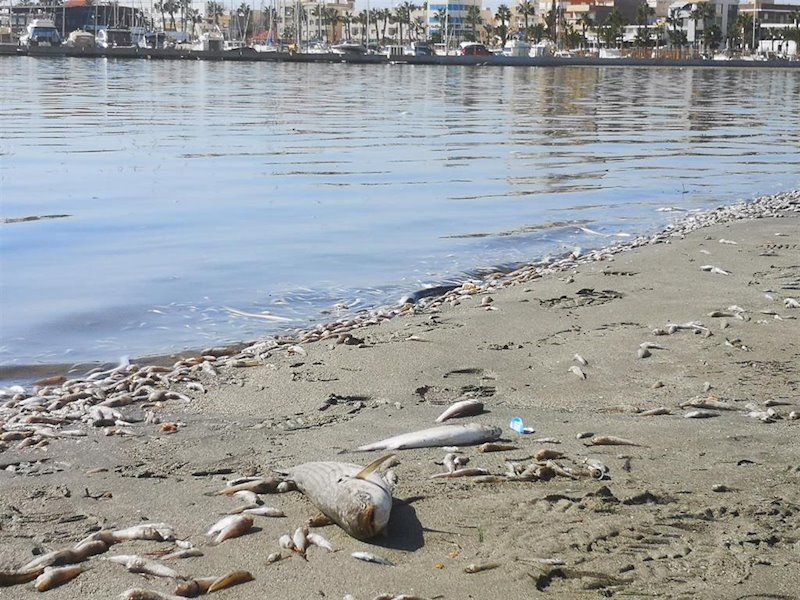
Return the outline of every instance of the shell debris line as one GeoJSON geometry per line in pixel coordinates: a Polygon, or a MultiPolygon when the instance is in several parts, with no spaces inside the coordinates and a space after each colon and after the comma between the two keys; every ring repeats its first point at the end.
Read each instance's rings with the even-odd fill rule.
{"type": "Polygon", "coordinates": [[[248,600],[275,592],[398,599],[500,595],[525,598],[536,589],[574,598],[589,592],[647,594],[658,588],[676,596],[727,589],[788,596],[798,577],[784,585],[775,574],[796,548],[792,491],[797,472],[793,439],[800,413],[793,363],[800,283],[794,240],[781,235],[756,249],[744,230],[717,231],[700,244],[709,256],[699,261],[697,247],[677,260],[687,281],[699,282],[689,297],[626,314],[637,293],[653,299],[650,281],[625,262],[633,250],[665,252],[698,230],[747,218],[780,220],[785,212],[800,212],[800,192],[688,215],[657,234],[621,240],[603,233],[610,246],[578,249],[571,240],[562,255],[508,271],[470,277],[445,291],[255,343],[208,349],[165,366],[128,362],[0,390],[0,476],[28,487],[5,486],[0,491],[0,540],[14,545],[3,553],[0,585],[23,599],[54,588],[73,599],[91,584],[102,585],[105,597],[166,600],[222,592],[248,600]],[[492,325],[453,351],[441,352],[443,334],[469,329],[459,318],[492,325]],[[101,469],[73,457],[96,448],[110,456],[101,469]],[[535,424],[539,438],[507,425],[516,414],[535,424]],[[51,476],[80,482],[81,498],[71,498],[51,476]],[[422,595],[377,592],[401,586],[412,581],[422,595]],[[596,281],[634,281],[616,295],[596,281]],[[386,368],[395,351],[410,353],[397,360],[399,375],[386,368]],[[303,591],[280,590],[278,581],[294,581],[303,591]],[[158,474],[140,476],[150,464],[159,455],[158,474]],[[764,444],[783,449],[765,462],[764,444]],[[58,512],[69,503],[80,504],[80,514],[58,512]],[[688,583],[686,574],[703,572],[704,581],[688,583]],[[293,385],[299,390],[293,397],[277,398],[293,385]],[[784,253],[788,266],[772,267],[784,253]],[[354,580],[370,587],[346,589],[354,580]]]}

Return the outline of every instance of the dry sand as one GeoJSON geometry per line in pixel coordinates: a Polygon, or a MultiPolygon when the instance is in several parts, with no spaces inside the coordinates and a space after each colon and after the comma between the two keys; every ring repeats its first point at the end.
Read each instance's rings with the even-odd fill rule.
{"type": "MultiPolygon", "coordinates": [[[[338,344],[332,339],[303,345],[306,355],[274,351],[263,365],[250,368],[225,367],[217,377],[201,376],[206,394],[173,384],[193,401],[168,401],[160,417],[181,423],[178,433],[160,434],[158,425],[140,423],[131,427],[137,437],[103,436],[97,428],[79,440],[55,440],[44,450],[10,448],[0,455],[0,488],[0,568],[17,568],[43,550],[67,547],[100,528],[124,527],[145,521],[164,521],[202,548],[204,556],[176,561],[173,566],[184,576],[219,575],[238,568],[251,571],[256,581],[214,594],[239,599],[353,598],[367,600],[383,592],[447,599],[636,597],[683,598],[799,598],[800,422],[787,418],[800,408],[800,309],[785,308],[784,298],[800,296],[800,194],[794,210],[781,216],[716,225],[538,279],[354,331],[361,344],[338,344]],[[520,449],[487,455],[464,447],[470,465],[503,474],[508,460],[529,464],[535,451],[547,447],[563,452],[562,466],[573,467],[592,457],[609,466],[609,480],[556,478],[537,482],[474,483],[467,479],[432,480],[445,453],[439,448],[399,451],[394,507],[387,537],[367,543],[352,539],[334,525],[319,530],[339,551],[309,550],[307,561],[295,556],[268,566],[266,556],[278,550],[277,539],[317,512],[299,492],[263,496],[267,504],[284,509],[286,519],[257,518],[254,532],[212,548],[206,545],[204,531],[238,501],[208,494],[238,475],[270,474],[272,469],[321,459],[368,463],[381,453],[353,454],[349,449],[384,437],[429,426],[447,403],[465,397],[483,398],[488,412],[464,421],[504,426],[504,437],[520,449]],[[734,407],[709,419],[687,419],[680,403],[712,396],[734,407]],[[590,446],[580,432],[624,437],[640,446],[590,446]],[[652,330],[690,321],[700,321],[711,334],[683,330],[657,337],[652,330]],[[355,561],[349,554],[356,550],[373,552],[397,564],[391,567],[355,561]],[[781,418],[770,423],[748,416],[750,402],[765,411],[767,401],[781,418]],[[521,437],[507,426],[516,415],[536,432],[521,437]],[[577,352],[587,360],[585,381],[569,370],[577,352]],[[636,355],[643,341],[665,346],[644,359],[636,355]],[[664,406],[670,415],[643,417],[636,412],[664,406]],[[472,575],[463,570],[471,563],[498,567],[472,575]],[[731,272],[727,276],[700,270],[710,264],[731,272]],[[733,317],[710,317],[712,311],[729,311],[733,317]]],[[[168,543],[128,542],[86,562],[87,572],[49,594],[62,599],[113,598],[132,586],[172,593],[175,582],[133,574],[101,557],[151,552],[174,547],[168,543]]],[[[34,598],[32,584],[0,588],[0,598],[34,598]]],[[[129,416],[142,415],[140,406],[121,408],[129,416]]]]}

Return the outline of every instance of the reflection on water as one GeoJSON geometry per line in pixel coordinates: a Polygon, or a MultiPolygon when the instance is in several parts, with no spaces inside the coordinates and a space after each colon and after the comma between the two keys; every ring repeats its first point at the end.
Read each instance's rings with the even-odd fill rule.
{"type": "Polygon", "coordinates": [[[246,339],[391,302],[424,285],[455,279],[477,268],[530,260],[577,245],[600,245],[613,235],[640,233],[665,224],[670,215],[656,210],[660,205],[692,210],[800,185],[800,76],[789,69],[508,68],[136,61],[0,58],[0,98],[0,273],[2,277],[0,365],[72,361],[158,353],[246,339]],[[69,214],[61,219],[28,218],[69,214]]]}

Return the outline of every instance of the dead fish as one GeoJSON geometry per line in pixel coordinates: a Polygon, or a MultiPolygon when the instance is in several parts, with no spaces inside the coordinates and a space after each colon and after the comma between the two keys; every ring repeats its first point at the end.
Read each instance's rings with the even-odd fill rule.
{"type": "Polygon", "coordinates": [[[719,413],[709,410],[702,409],[698,409],[687,412],[684,416],[684,418],[694,419],[707,418],[711,418],[719,416],[719,413]]]}
{"type": "Polygon", "coordinates": [[[175,538],[173,527],[163,523],[145,523],[119,530],[111,531],[111,536],[114,542],[137,540],[164,541],[173,541],[175,538]]]}
{"type": "Polygon", "coordinates": [[[388,566],[395,566],[395,564],[388,560],[372,553],[358,551],[351,554],[352,557],[362,561],[388,566]]]}
{"type": "Polygon", "coordinates": [[[330,552],[335,551],[332,545],[327,539],[320,535],[312,532],[306,534],[307,541],[311,544],[324,549],[330,552]]]}
{"type": "Polygon", "coordinates": [[[580,367],[573,365],[574,366],[570,366],[568,370],[584,380],[587,378],[586,374],[580,367]]]}
{"type": "Polygon", "coordinates": [[[295,550],[295,546],[291,536],[287,534],[280,535],[278,542],[281,548],[294,551],[295,550]]]}
{"type": "Polygon", "coordinates": [[[232,497],[247,504],[252,505],[259,505],[263,502],[256,493],[249,490],[240,490],[231,495],[232,497]]]}
{"type": "Polygon", "coordinates": [[[641,359],[647,358],[651,356],[652,355],[650,351],[646,348],[639,347],[637,350],[637,357],[641,359]]]}
{"type": "Polygon", "coordinates": [[[788,309],[793,308],[795,309],[800,308],[800,303],[797,299],[789,297],[784,299],[784,306],[788,309]]]}
{"type": "Polygon", "coordinates": [[[518,450],[518,446],[508,444],[492,443],[488,442],[478,446],[477,450],[482,453],[497,452],[518,450]]]}
{"type": "Polygon", "coordinates": [[[45,567],[67,565],[82,562],[85,558],[82,553],[70,548],[48,552],[39,556],[28,563],[20,569],[20,572],[27,572],[34,571],[45,567]]]}
{"type": "Polygon", "coordinates": [[[499,439],[502,433],[499,427],[476,424],[463,425],[444,425],[414,432],[406,433],[377,442],[358,447],[356,451],[392,450],[457,445],[472,445],[499,439]]]}
{"type": "Polygon", "coordinates": [[[275,493],[280,482],[273,478],[260,478],[258,479],[250,480],[234,485],[229,486],[222,490],[217,492],[208,493],[207,495],[223,495],[232,496],[240,491],[248,491],[256,494],[275,493]]]}
{"type": "Polygon", "coordinates": [[[295,551],[299,553],[304,555],[308,545],[307,537],[308,529],[304,527],[298,527],[294,532],[292,536],[292,540],[294,547],[295,551]]]}
{"type": "Polygon", "coordinates": [[[662,406],[663,407],[658,407],[650,409],[637,413],[639,417],[640,416],[651,416],[668,415],[672,412],[667,408],[662,406]]]}
{"type": "Polygon", "coordinates": [[[275,518],[285,517],[284,512],[279,509],[273,507],[265,506],[262,506],[254,508],[247,508],[242,511],[245,514],[257,516],[261,516],[275,518]]]}
{"type": "Polygon", "coordinates": [[[64,567],[46,567],[43,573],[37,577],[34,586],[37,591],[42,592],[50,590],[70,581],[83,572],[82,566],[66,566],[64,567]]]}
{"type": "Polygon", "coordinates": [[[0,571],[0,587],[5,587],[27,583],[34,580],[43,573],[45,567],[41,567],[32,570],[6,571],[0,571]]]}
{"type": "Polygon", "coordinates": [[[314,462],[302,464],[288,471],[288,477],[296,484],[298,489],[324,514],[354,538],[361,539],[368,539],[382,532],[388,523],[392,505],[392,495],[387,483],[376,471],[391,455],[377,459],[365,467],[353,464],[337,462],[314,462]]]}
{"type": "Polygon", "coordinates": [[[588,361],[583,357],[579,354],[575,353],[573,359],[581,365],[586,366],[588,366],[588,361]]]}
{"type": "Polygon", "coordinates": [[[210,593],[254,580],[253,576],[249,571],[241,570],[237,570],[220,577],[215,580],[208,588],[207,593],[210,593]]]}
{"type": "Polygon", "coordinates": [[[456,418],[476,415],[482,413],[484,408],[483,402],[473,399],[469,399],[467,400],[459,401],[449,406],[436,420],[436,422],[440,423],[452,418],[456,418]]]}
{"type": "Polygon", "coordinates": [[[129,571],[133,573],[139,573],[158,577],[171,578],[180,578],[181,576],[173,569],[156,561],[136,555],[118,555],[103,559],[123,565],[129,571]]]}
{"type": "Polygon", "coordinates": [[[550,449],[539,449],[534,455],[535,460],[540,461],[544,461],[548,460],[561,458],[564,456],[562,452],[550,449]]]}
{"type": "Polygon", "coordinates": [[[599,480],[606,479],[608,475],[609,469],[607,465],[598,460],[590,458],[584,459],[584,463],[591,477],[599,480]]]}
{"type": "Polygon", "coordinates": [[[205,594],[207,593],[210,587],[219,577],[200,577],[179,584],[176,589],[176,594],[180,597],[194,597],[205,594]]]}
{"type": "Polygon", "coordinates": [[[216,534],[216,537],[211,541],[211,545],[217,545],[229,539],[241,536],[249,530],[253,525],[253,521],[252,517],[241,515],[230,515],[220,520],[211,528],[207,534],[209,536],[216,534]]]}
{"type": "Polygon", "coordinates": [[[184,600],[184,597],[170,594],[166,594],[161,592],[139,588],[132,588],[123,592],[118,598],[120,600],[184,600]]]}
{"type": "Polygon", "coordinates": [[[464,572],[470,574],[478,573],[484,571],[494,569],[500,567],[499,563],[491,563],[477,564],[473,563],[468,565],[464,568],[464,572]]]}
{"type": "Polygon", "coordinates": [[[621,445],[636,446],[640,446],[642,445],[634,442],[620,437],[603,435],[604,436],[597,436],[593,437],[591,441],[592,445],[621,445]]]}
{"type": "Polygon", "coordinates": [[[711,265],[704,265],[699,268],[703,271],[710,272],[715,274],[726,275],[730,275],[730,272],[724,270],[718,267],[711,265]]]}
{"type": "Polygon", "coordinates": [[[446,479],[453,478],[479,476],[488,475],[488,471],[481,468],[465,468],[461,469],[457,469],[451,472],[439,473],[435,474],[430,477],[431,479],[448,478],[446,479]]]}
{"type": "Polygon", "coordinates": [[[203,556],[203,552],[197,548],[189,548],[187,549],[180,549],[161,556],[161,560],[171,560],[180,559],[203,556]]]}
{"type": "Polygon", "coordinates": [[[682,402],[679,406],[683,408],[691,407],[696,408],[702,408],[720,410],[726,410],[730,411],[737,410],[733,405],[724,402],[713,396],[710,396],[706,398],[695,398],[682,402]]]}

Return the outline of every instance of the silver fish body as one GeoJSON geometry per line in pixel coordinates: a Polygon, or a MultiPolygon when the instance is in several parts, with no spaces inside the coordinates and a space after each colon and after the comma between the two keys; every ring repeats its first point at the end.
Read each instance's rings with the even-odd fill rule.
{"type": "Polygon", "coordinates": [[[466,400],[460,401],[449,406],[436,420],[436,422],[440,423],[452,418],[475,415],[483,412],[484,406],[483,402],[473,399],[466,400]]]}
{"type": "Polygon", "coordinates": [[[358,447],[355,451],[368,451],[384,449],[389,450],[394,450],[429,447],[471,445],[498,440],[503,432],[499,427],[476,424],[463,425],[444,425],[414,432],[406,433],[377,442],[358,447]]]}
{"type": "Polygon", "coordinates": [[[288,472],[289,477],[303,494],[326,516],[336,523],[351,536],[358,539],[369,539],[381,533],[387,526],[392,506],[392,496],[388,484],[378,473],[372,472],[362,478],[355,477],[365,468],[354,464],[335,462],[311,462],[297,466],[288,472]]]}

